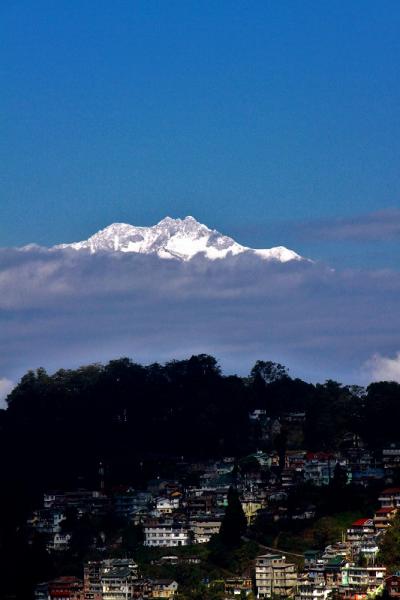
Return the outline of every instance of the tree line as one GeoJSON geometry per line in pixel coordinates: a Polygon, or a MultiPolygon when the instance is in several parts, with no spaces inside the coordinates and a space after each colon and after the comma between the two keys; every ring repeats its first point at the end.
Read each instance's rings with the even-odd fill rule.
{"type": "Polygon", "coordinates": [[[275,448],[283,457],[287,432],[284,428],[275,439],[266,440],[248,417],[250,411],[263,408],[271,419],[278,419],[292,411],[304,411],[302,447],[308,450],[338,450],[349,434],[357,436],[373,451],[399,439],[398,424],[400,401],[400,384],[393,382],[372,383],[366,389],[329,380],[320,384],[312,384],[290,376],[286,367],[271,361],[257,361],[247,377],[223,374],[217,360],[212,356],[201,354],[183,360],[175,360],[162,364],[141,365],[128,358],[113,360],[106,364],[95,364],[49,374],[42,368],[26,373],[7,399],[7,410],[0,410],[0,474],[2,485],[0,500],[0,559],[12,570],[12,556],[18,555],[18,532],[30,509],[41,504],[43,491],[47,489],[96,488],[100,486],[99,463],[103,465],[107,485],[128,484],[141,487],[153,476],[176,476],[177,464],[191,459],[230,456],[240,458],[258,449],[275,448]]]}

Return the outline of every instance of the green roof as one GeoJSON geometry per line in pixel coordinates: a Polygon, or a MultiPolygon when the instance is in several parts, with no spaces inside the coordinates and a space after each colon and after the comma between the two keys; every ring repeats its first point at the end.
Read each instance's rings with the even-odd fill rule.
{"type": "Polygon", "coordinates": [[[344,560],[342,556],[338,555],[340,556],[336,556],[329,560],[326,566],[329,568],[330,567],[338,567],[342,564],[344,560]]]}

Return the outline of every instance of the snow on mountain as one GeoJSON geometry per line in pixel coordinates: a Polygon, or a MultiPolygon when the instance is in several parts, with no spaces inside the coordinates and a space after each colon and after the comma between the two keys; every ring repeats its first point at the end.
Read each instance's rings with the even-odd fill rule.
{"type": "Polygon", "coordinates": [[[304,260],[301,256],[283,246],[267,249],[253,249],[239,244],[233,239],[207,227],[189,215],[183,219],[174,219],[167,217],[154,226],[148,227],[142,227],[121,223],[114,223],[96,233],[87,240],[69,244],[62,244],[54,247],[54,249],[69,249],[88,251],[93,254],[99,252],[116,252],[152,254],[164,259],[175,259],[186,261],[201,253],[209,260],[222,259],[230,255],[249,253],[260,257],[265,260],[274,260],[280,262],[286,262],[294,260],[304,260]]]}

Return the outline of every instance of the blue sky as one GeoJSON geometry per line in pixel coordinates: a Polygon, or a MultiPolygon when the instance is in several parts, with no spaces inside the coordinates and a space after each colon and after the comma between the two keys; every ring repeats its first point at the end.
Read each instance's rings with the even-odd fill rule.
{"type": "Polygon", "coordinates": [[[203,1],[3,0],[0,5],[0,319],[2,324],[0,384],[15,381],[24,369],[41,365],[52,368],[129,354],[141,360],[165,359],[196,351],[214,352],[227,368],[243,370],[257,358],[279,360],[310,379],[332,376],[348,381],[364,381],[371,377],[400,377],[399,321],[400,153],[400,5],[399,1],[203,1]],[[283,244],[320,261],[307,273],[244,265],[227,272],[216,266],[206,266],[204,280],[193,265],[193,295],[186,290],[187,273],[175,267],[176,297],[158,306],[159,290],[171,290],[167,267],[154,267],[154,292],[140,260],[127,258],[119,271],[112,260],[102,263],[36,252],[23,254],[1,248],[34,242],[45,245],[82,239],[115,220],[150,226],[167,215],[180,218],[188,214],[252,247],[266,247],[283,244]],[[209,294],[203,302],[195,298],[204,291],[209,294]],[[324,262],[336,268],[325,272],[324,262]],[[225,301],[233,295],[228,312],[225,301]]]}
{"type": "Polygon", "coordinates": [[[83,238],[114,220],[150,225],[168,214],[175,217],[190,214],[209,225],[236,236],[240,242],[254,246],[291,245],[303,253],[330,261],[381,264],[392,259],[399,246],[392,241],[323,244],[321,240],[299,234],[297,224],[355,217],[399,206],[400,190],[400,72],[399,2],[337,1],[262,1],[242,2],[172,1],[6,1],[0,6],[1,163],[0,246],[31,242],[46,244],[83,238]]]}

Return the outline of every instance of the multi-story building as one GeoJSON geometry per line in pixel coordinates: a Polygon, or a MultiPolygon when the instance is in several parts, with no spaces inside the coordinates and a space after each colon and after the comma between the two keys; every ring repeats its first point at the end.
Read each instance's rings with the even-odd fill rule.
{"type": "Polygon", "coordinates": [[[187,526],[181,523],[169,521],[149,521],[144,524],[144,545],[147,546],[168,547],[189,545],[192,541],[193,534],[187,526]]]}
{"type": "Polygon", "coordinates": [[[56,533],[61,530],[61,524],[65,517],[65,510],[63,509],[50,508],[48,509],[36,510],[28,520],[28,525],[33,528],[37,531],[41,533],[47,534],[56,533]]]}
{"type": "Polygon", "coordinates": [[[255,519],[258,511],[264,507],[265,503],[260,500],[255,496],[251,494],[245,494],[241,499],[242,508],[247,520],[247,524],[251,525],[255,519]]]}
{"type": "Polygon", "coordinates": [[[179,497],[158,497],[155,501],[155,506],[154,513],[158,516],[163,516],[170,515],[171,513],[179,508],[179,501],[180,501],[179,497]]]}
{"type": "Polygon", "coordinates": [[[152,498],[151,493],[144,491],[136,491],[131,488],[124,489],[121,489],[115,492],[113,496],[113,508],[116,515],[123,518],[130,519],[139,509],[147,509],[147,506],[152,498]]]}
{"type": "Polygon", "coordinates": [[[84,564],[84,600],[102,600],[101,572],[101,561],[90,561],[84,564]]]}
{"type": "Polygon", "coordinates": [[[317,584],[310,581],[304,581],[299,584],[297,589],[296,600],[327,600],[332,593],[333,589],[325,584],[324,582],[317,583],[317,584]]]}
{"type": "Polygon", "coordinates": [[[190,516],[198,515],[209,514],[213,511],[216,505],[216,493],[205,493],[200,490],[195,489],[191,489],[188,493],[185,504],[186,509],[190,516]]]}
{"type": "Polygon", "coordinates": [[[390,525],[390,523],[397,513],[397,508],[391,507],[382,507],[375,512],[374,519],[374,524],[377,531],[387,529],[390,525]]]}
{"type": "Polygon", "coordinates": [[[304,466],[304,478],[306,481],[310,481],[315,485],[321,486],[322,485],[328,485],[334,474],[335,467],[338,463],[342,469],[346,470],[348,481],[351,481],[351,472],[347,470],[348,464],[346,460],[332,454],[321,452],[314,453],[310,452],[306,456],[306,460],[304,466]]]}
{"type": "Polygon", "coordinates": [[[100,576],[102,592],[102,600],[131,600],[133,593],[133,585],[138,577],[138,566],[132,559],[111,559],[102,562],[100,576]]]}
{"type": "Polygon", "coordinates": [[[363,555],[367,560],[368,564],[374,561],[378,552],[377,537],[374,519],[358,519],[347,529],[346,536],[346,541],[350,544],[352,560],[355,560],[358,556],[363,555]]]}
{"type": "Polygon", "coordinates": [[[74,577],[64,576],[47,582],[38,584],[35,588],[34,595],[35,600],[84,600],[82,581],[74,577]]]}
{"type": "Polygon", "coordinates": [[[379,499],[382,508],[390,508],[388,507],[396,508],[400,508],[400,487],[391,487],[393,488],[388,488],[384,490],[380,493],[379,499]]]}
{"type": "Polygon", "coordinates": [[[44,494],[43,501],[44,508],[73,507],[77,509],[79,515],[87,512],[102,512],[102,509],[108,506],[108,498],[103,493],[96,490],[92,491],[84,489],[78,489],[71,491],[66,491],[48,492],[44,494]]]}
{"type": "Polygon", "coordinates": [[[375,534],[375,529],[374,520],[370,518],[362,518],[352,523],[351,527],[347,529],[346,538],[348,542],[352,543],[361,542],[372,538],[375,534]]]}
{"type": "Polygon", "coordinates": [[[294,596],[295,590],[297,583],[297,573],[295,564],[287,563],[285,556],[277,554],[266,554],[257,557],[255,567],[255,576],[258,598],[270,598],[276,595],[281,596],[294,596]]]}
{"type": "Polygon", "coordinates": [[[397,444],[391,444],[390,446],[382,450],[382,459],[385,475],[388,481],[392,480],[394,474],[399,472],[400,467],[400,446],[397,444]]]}
{"type": "Polygon", "coordinates": [[[84,600],[131,600],[133,592],[133,586],[138,578],[138,565],[131,559],[107,559],[102,561],[90,561],[85,564],[84,569],[84,600]]]}
{"type": "Polygon", "coordinates": [[[207,516],[203,517],[197,517],[191,520],[189,526],[194,536],[194,543],[208,543],[213,535],[218,534],[220,529],[221,523],[221,517],[216,517],[207,516]]]}
{"type": "Polygon", "coordinates": [[[373,566],[367,567],[359,567],[348,564],[342,568],[342,585],[363,593],[369,593],[374,592],[381,586],[383,586],[386,574],[386,567],[377,567],[373,566]]]}
{"type": "Polygon", "coordinates": [[[342,579],[342,569],[346,563],[342,555],[339,554],[327,560],[324,566],[324,580],[325,584],[329,587],[337,587],[341,583],[342,579]]]}

